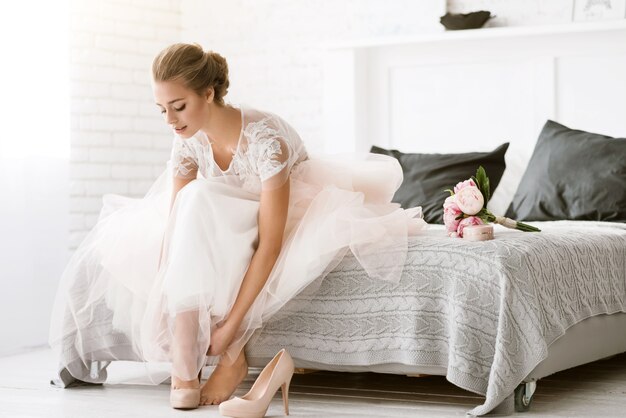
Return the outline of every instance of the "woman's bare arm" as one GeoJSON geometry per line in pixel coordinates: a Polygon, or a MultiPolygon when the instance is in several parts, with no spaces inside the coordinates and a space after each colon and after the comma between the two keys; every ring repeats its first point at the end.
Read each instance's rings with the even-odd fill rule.
{"type": "Polygon", "coordinates": [[[261,196],[258,220],[259,236],[259,244],[252,258],[233,306],[226,320],[216,331],[221,338],[213,338],[217,336],[213,334],[209,355],[217,355],[222,353],[228,346],[250,307],[265,284],[272,270],[281,250],[283,236],[287,218],[290,187],[288,179],[279,189],[262,191],[261,196]]]}

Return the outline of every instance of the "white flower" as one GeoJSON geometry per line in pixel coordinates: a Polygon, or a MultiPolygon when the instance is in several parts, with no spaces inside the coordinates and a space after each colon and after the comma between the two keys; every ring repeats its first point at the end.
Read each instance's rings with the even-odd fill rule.
{"type": "Polygon", "coordinates": [[[456,202],[458,206],[462,211],[464,213],[468,215],[474,215],[478,213],[483,208],[484,204],[484,198],[480,190],[476,187],[469,186],[461,189],[455,194],[456,202]]]}

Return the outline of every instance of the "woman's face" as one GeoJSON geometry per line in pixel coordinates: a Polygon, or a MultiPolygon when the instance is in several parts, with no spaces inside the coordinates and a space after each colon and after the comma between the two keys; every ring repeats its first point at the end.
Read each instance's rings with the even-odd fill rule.
{"type": "Polygon", "coordinates": [[[182,83],[175,81],[162,81],[153,83],[153,93],[156,104],[163,115],[166,123],[179,135],[184,138],[192,137],[203,125],[209,114],[209,105],[213,96],[201,97],[192,90],[186,87],[182,83]]]}

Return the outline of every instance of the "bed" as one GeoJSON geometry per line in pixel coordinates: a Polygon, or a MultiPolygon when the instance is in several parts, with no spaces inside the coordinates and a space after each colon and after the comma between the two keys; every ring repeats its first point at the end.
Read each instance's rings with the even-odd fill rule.
{"type": "MultiPolygon", "coordinates": [[[[548,175],[565,178],[574,185],[577,180],[576,169],[593,167],[603,180],[590,189],[579,188],[563,205],[573,208],[593,193],[599,198],[593,203],[600,208],[615,190],[623,195],[616,209],[623,212],[626,169],[584,158],[587,148],[581,148],[578,156],[569,159],[554,152],[542,162],[551,165],[524,183],[524,178],[536,168],[528,165],[537,151],[537,136],[548,119],[583,130],[625,139],[626,86],[620,81],[626,68],[626,26],[622,20],[433,33],[401,37],[386,36],[329,44],[325,58],[325,142],[327,151],[337,150],[337,137],[342,138],[340,151],[368,151],[373,144],[389,150],[425,153],[453,153],[492,150],[507,140],[506,168],[490,203],[495,214],[505,214],[515,194],[534,193],[534,187],[542,188],[548,175]],[[572,167],[565,176],[552,170],[557,166],[572,167]],[[614,189],[608,186],[618,177],[621,183],[614,189]]],[[[624,260],[624,215],[613,222],[591,223],[585,221],[537,223],[545,232],[529,237],[513,231],[496,230],[497,239],[488,247],[495,258],[481,258],[484,268],[490,268],[497,286],[489,294],[500,309],[475,318],[477,324],[489,323],[488,334],[458,330],[470,316],[459,315],[463,300],[441,298],[444,307],[455,317],[439,318],[438,329],[458,334],[446,342],[460,345],[477,356],[470,367],[457,350],[430,351],[432,347],[451,348],[439,339],[420,341],[419,337],[397,340],[411,349],[403,355],[393,354],[374,360],[365,353],[342,353],[350,344],[331,343],[337,354],[331,359],[306,356],[303,366],[341,370],[365,369],[407,374],[420,373],[444,375],[461,387],[487,395],[485,403],[472,410],[471,414],[482,415],[499,403],[504,412],[528,409],[536,381],[554,372],[626,351],[626,335],[624,306],[626,271],[624,260]],[[603,275],[592,254],[604,251],[598,247],[611,241],[615,247],[614,270],[603,275]],[[618,287],[605,288],[607,299],[595,308],[583,300],[599,290],[593,286],[608,279],[618,287]],[[570,300],[569,308],[552,311],[546,295],[570,300]],[[575,268],[584,261],[588,270],[585,277],[575,268]],[[537,263],[551,273],[542,279],[537,263]],[[537,302],[530,310],[522,303],[537,302]],[[605,242],[604,233],[614,237],[605,242]],[[530,276],[520,275],[527,268],[530,276]]],[[[334,273],[318,290],[326,292],[309,302],[312,308],[326,296],[338,310],[363,309],[363,319],[374,302],[365,297],[363,302],[334,301],[331,294],[343,291],[349,280],[334,273]]],[[[395,316],[391,324],[422,333],[434,332],[432,323],[418,317],[395,316]]],[[[433,243],[438,242],[472,273],[471,256],[448,240],[431,237],[433,243]]],[[[412,264],[403,280],[404,286],[440,274],[437,270],[428,275],[412,264]]],[[[410,303],[398,292],[383,299],[399,309],[410,303]]],[[[485,284],[471,275],[448,288],[461,293],[455,285],[485,284]]],[[[303,333],[311,332],[317,338],[325,336],[299,322],[303,333]]],[[[251,344],[251,356],[265,356],[261,348],[251,344]]],[[[368,337],[343,333],[337,337],[359,340],[368,337]]],[[[612,155],[626,161],[626,151],[623,147],[612,155]]],[[[553,196],[563,196],[569,185],[561,185],[553,196]]],[[[424,300],[411,298],[413,313],[424,300]]],[[[578,216],[556,216],[551,219],[586,219],[578,216]]],[[[324,344],[315,338],[307,344],[324,344]]],[[[535,203],[539,209],[547,200],[535,203]]],[[[557,306],[567,306],[565,299],[557,306]]]]}
{"type": "Polygon", "coordinates": [[[501,404],[500,408],[512,412],[515,391],[517,411],[528,410],[537,380],[555,372],[626,351],[626,225],[606,222],[563,222],[533,222],[544,231],[539,234],[530,234],[498,227],[494,241],[472,243],[448,238],[441,226],[434,226],[422,235],[411,240],[409,258],[399,284],[382,283],[368,278],[350,255],[324,280],[311,286],[285,307],[253,336],[246,349],[251,366],[262,366],[282,347],[287,347],[298,367],[340,371],[368,371],[401,374],[425,374],[444,375],[457,386],[486,396],[485,403],[470,412],[481,416],[501,404]]]}

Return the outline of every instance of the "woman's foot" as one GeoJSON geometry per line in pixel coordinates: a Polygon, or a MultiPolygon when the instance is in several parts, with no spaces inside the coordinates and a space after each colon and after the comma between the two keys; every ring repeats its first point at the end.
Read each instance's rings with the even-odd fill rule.
{"type": "Polygon", "coordinates": [[[248,367],[243,348],[238,357],[232,365],[228,365],[220,363],[217,365],[207,381],[203,386],[201,392],[200,405],[216,405],[229,398],[238,386],[248,374],[248,367]]]}

